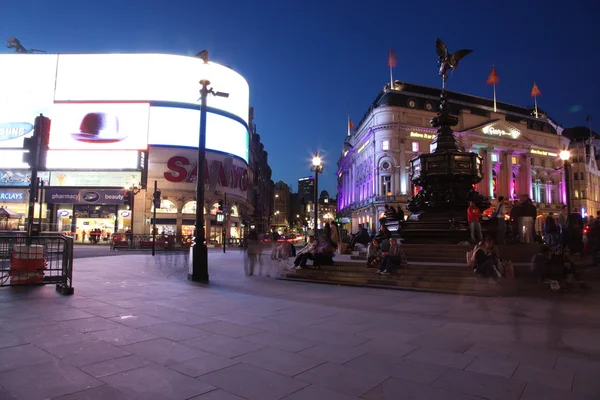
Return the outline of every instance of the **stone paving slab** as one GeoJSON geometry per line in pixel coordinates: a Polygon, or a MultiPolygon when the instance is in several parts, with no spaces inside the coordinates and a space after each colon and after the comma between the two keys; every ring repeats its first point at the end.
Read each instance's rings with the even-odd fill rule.
{"type": "MultiPolygon", "coordinates": [[[[61,297],[52,287],[0,288],[0,399],[124,400],[129,399],[272,400],[360,400],[445,399],[453,400],[498,399],[600,399],[600,295],[593,293],[548,298],[482,298],[282,282],[264,276],[246,277],[242,269],[243,253],[234,250],[226,254],[210,253],[211,285],[199,285],[187,281],[186,255],[131,255],[75,260],[76,295],[61,297]]],[[[267,259],[263,273],[270,267],[267,259]]]]}

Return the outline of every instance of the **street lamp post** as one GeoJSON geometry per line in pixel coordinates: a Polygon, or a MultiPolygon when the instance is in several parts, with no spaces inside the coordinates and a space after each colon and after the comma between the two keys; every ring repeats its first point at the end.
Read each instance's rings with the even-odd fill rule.
{"type": "Polygon", "coordinates": [[[317,236],[318,218],[318,174],[323,172],[323,167],[321,164],[321,159],[317,151],[312,160],[312,166],[311,171],[315,171],[314,194],[314,233],[315,237],[317,236]]]}
{"type": "MultiPolygon", "coordinates": [[[[205,283],[209,283],[208,264],[208,257],[205,234],[204,219],[204,169],[206,148],[206,132],[207,100],[208,94],[221,97],[229,97],[229,94],[221,92],[215,92],[211,87],[209,90],[210,81],[203,78],[200,82],[201,86],[200,93],[201,97],[200,114],[200,123],[197,168],[196,197],[195,242],[193,246],[192,254],[191,273],[188,273],[188,280],[205,283]]],[[[208,64],[208,53],[204,51],[205,54],[202,58],[205,64],[208,64]]]]}
{"type": "Polygon", "coordinates": [[[571,210],[570,197],[571,193],[570,192],[570,173],[569,169],[570,165],[569,161],[570,157],[570,153],[567,149],[560,152],[560,158],[563,162],[563,167],[565,179],[565,190],[566,204],[568,212],[571,213],[572,209],[571,210]]]}

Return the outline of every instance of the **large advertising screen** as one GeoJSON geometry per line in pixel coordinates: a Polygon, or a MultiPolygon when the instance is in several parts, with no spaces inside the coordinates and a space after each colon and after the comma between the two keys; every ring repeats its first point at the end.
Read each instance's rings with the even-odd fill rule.
{"type": "Polygon", "coordinates": [[[51,111],[52,119],[49,148],[64,150],[70,149],[85,150],[143,150],[147,149],[148,117],[149,103],[128,103],[124,104],[104,103],[64,103],[54,105],[51,111]]]}
{"type": "MultiPolygon", "coordinates": [[[[163,107],[151,107],[150,112],[148,140],[148,145],[158,145],[178,147],[188,147],[197,148],[199,141],[200,110],[163,107]]],[[[239,122],[220,115],[208,113],[207,121],[206,148],[238,156],[248,163],[249,151],[249,136],[246,127],[239,122]]]]}
{"type": "MultiPolygon", "coordinates": [[[[0,149],[19,149],[23,147],[23,138],[32,134],[35,117],[42,113],[52,120],[50,148],[71,151],[75,159],[79,150],[105,150],[114,151],[146,149],[151,136],[150,144],[197,147],[198,113],[199,105],[199,79],[209,79],[214,90],[228,93],[229,97],[209,97],[206,148],[235,155],[248,162],[249,142],[247,129],[249,105],[249,87],[245,79],[230,68],[212,62],[205,64],[199,58],[175,55],[153,54],[79,54],[57,55],[0,54],[0,149]],[[149,106],[168,109],[156,112],[153,118],[149,118],[149,106]],[[172,143],[168,143],[171,137],[177,139],[172,143]],[[189,120],[192,128],[184,122],[189,120]]],[[[27,167],[10,155],[10,168],[27,167]]],[[[113,159],[116,154],[106,153],[105,160],[113,159]]]]}

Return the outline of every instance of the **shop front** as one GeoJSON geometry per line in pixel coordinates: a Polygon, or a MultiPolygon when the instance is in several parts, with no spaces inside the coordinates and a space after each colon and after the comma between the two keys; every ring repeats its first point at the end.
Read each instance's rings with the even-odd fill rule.
{"type": "Polygon", "coordinates": [[[111,235],[120,232],[124,233],[130,230],[132,226],[131,221],[132,214],[125,202],[123,190],[86,188],[87,189],[63,189],[51,188],[47,190],[45,199],[51,211],[51,224],[56,227],[57,231],[67,235],[73,236],[76,242],[97,244],[102,243],[108,243],[111,235]]]}

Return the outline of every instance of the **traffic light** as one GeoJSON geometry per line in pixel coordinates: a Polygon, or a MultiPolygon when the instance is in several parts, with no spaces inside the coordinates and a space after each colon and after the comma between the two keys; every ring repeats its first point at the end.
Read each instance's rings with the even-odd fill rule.
{"type": "Polygon", "coordinates": [[[218,200],[218,210],[219,212],[223,212],[223,208],[224,204],[223,200],[218,200]]]}
{"type": "Polygon", "coordinates": [[[124,191],[123,194],[123,204],[130,206],[131,206],[131,192],[129,191],[124,191]]]}
{"type": "Polygon", "coordinates": [[[24,142],[23,149],[27,151],[23,153],[23,162],[28,164],[30,168],[45,169],[46,163],[47,153],[49,146],[49,136],[51,123],[50,119],[40,114],[37,118],[36,116],[33,136],[28,138],[24,138],[24,142]],[[38,137],[39,139],[39,148],[38,145],[38,137]]]}
{"type": "Polygon", "coordinates": [[[158,189],[156,189],[153,195],[153,204],[155,209],[159,209],[161,205],[161,191],[158,189]]]}

